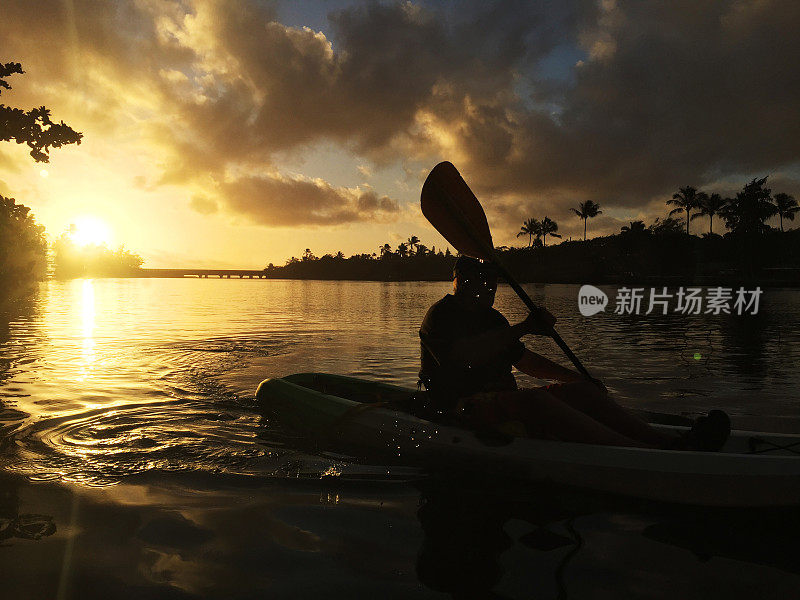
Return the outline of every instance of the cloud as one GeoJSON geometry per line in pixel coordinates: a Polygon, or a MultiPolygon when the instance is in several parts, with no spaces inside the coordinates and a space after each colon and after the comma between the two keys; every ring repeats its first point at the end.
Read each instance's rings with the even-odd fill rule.
{"type": "Polygon", "coordinates": [[[173,150],[163,183],[180,183],[200,166],[208,172],[223,171],[233,163],[269,164],[275,153],[330,139],[381,164],[415,156],[431,156],[439,147],[420,127],[421,116],[434,107],[438,117],[461,114],[466,99],[476,97],[491,100],[492,107],[477,105],[475,111],[503,113],[502,103],[512,99],[516,60],[546,53],[558,42],[533,3],[511,3],[505,8],[478,9],[451,30],[438,13],[415,9],[408,4],[385,5],[369,3],[339,11],[329,16],[336,47],[324,33],[279,24],[272,9],[256,3],[195,1],[190,14],[162,18],[161,30],[195,56],[193,86],[167,68],[159,72],[172,74],[160,82],[175,93],[172,123],[161,122],[153,132],[154,139],[173,150]]]}
{"type": "Polygon", "coordinates": [[[19,156],[13,155],[0,150],[0,169],[9,172],[15,173],[20,172],[22,163],[20,160],[19,156]]]}
{"type": "Polygon", "coordinates": [[[208,215],[216,213],[218,210],[218,206],[215,201],[206,197],[199,195],[194,195],[190,201],[190,207],[195,211],[201,214],[208,215]]]}
{"type": "Polygon", "coordinates": [[[386,196],[380,196],[372,190],[366,190],[335,187],[321,180],[292,179],[279,175],[257,177],[243,177],[220,185],[219,194],[229,209],[247,216],[254,221],[263,225],[278,226],[313,225],[321,226],[345,224],[363,220],[392,220],[399,211],[398,202],[386,196]]]}
{"type": "Polygon", "coordinates": [[[577,198],[593,198],[619,206],[638,207],[654,196],[668,194],[681,184],[706,185],[729,173],[760,173],[797,163],[800,158],[800,116],[794,108],[800,98],[800,81],[793,66],[800,56],[800,41],[794,33],[800,25],[800,4],[761,0],[752,2],[710,2],[691,7],[673,3],[649,2],[604,3],[600,10],[585,10],[577,35],[589,56],[575,71],[575,84],[551,98],[561,106],[557,115],[510,105],[501,113],[488,104],[473,107],[466,104],[447,121],[441,122],[442,111],[433,110],[439,127],[458,133],[450,145],[466,149],[463,166],[479,187],[488,190],[525,190],[537,196],[557,191],[572,191],[577,198]]]}
{"type": "Polygon", "coordinates": [[[632,214],[646,208],[649,212],[680,185],[715,186],[735,175],[744,178],[791,170],[800,161],[800,80],[795,73],[800,57],[800,4],[781,0],[737,0],[683,4],[658,1],[462,2],[457,7],[424,8],[408,3],[359,3],[330,14],[325,32],[279,23],[273,3],[213,0],[65,3],[48,0],[31,12],[28,2],[8,2],[0,32],[13,58],[36,70],[36,84],[23,91],[22,78],[15,82],[15,97],[32,106],[52,98],[91,135],[112,135],[148,150],[161,175],[146,179],[159,185],[216,191],[214,199],[192,200],[194,210],[226,209],[267,225],[335,225],[376,218],[390,221],[399,214],[398,203],[379,192],[337,188],[307,172],[297,179],[279,175],[278,154],[331,142],[350,155],[362,176],[364,164],[399,164],[412,177],[442,159],[453,160],[484,202],[494,222],[509,228],[530,215],[558,217],[570,229],[568,208],[587,198],[632,214]],[[553,59],[563,47],[573,48],[569,63],[553,59]],[[557,74],[541,66],[555,61],[557,74]]]}

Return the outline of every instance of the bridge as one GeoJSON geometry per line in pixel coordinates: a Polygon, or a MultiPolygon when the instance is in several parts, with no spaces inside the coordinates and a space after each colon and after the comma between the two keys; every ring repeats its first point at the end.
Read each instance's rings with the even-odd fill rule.
{"type": "Polygon", "coordinates": [[[252,279],[256,278],[260,279],[268,277],[265,271],[261,270],[219,269],[164,269],[142,268],[136,271],[136,277],[151,278],[225,278],[237,278],[241,279],[246,278],[252,279]]]}

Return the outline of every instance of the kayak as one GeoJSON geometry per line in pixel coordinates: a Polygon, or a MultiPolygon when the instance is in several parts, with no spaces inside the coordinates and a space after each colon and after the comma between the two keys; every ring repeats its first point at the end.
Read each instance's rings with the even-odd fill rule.
{"type": "MultiPolygon", "coordinates": [[[[585,490],[669,503],[703,506],[753,507],[800,506],[800,435],[734,430],[720,452],[679,451],[592,445],[518,437],[491,441],[461,427],[433,422],[413,415],[404,408],[416,390],[369,380],[321,373],[303,373],[264,380],[255,392],[261,409],[309,439],[335,441],[338,446],[360,449],[375,457],[426,469],[555,484],[585,490]]],[[[653,423],[653,427],[685,431],[686,426],[665,423],[653,423]]]]}

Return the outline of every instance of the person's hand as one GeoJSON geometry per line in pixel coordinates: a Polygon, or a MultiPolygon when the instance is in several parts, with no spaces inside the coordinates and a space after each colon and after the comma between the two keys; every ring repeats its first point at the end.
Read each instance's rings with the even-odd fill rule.
{"type": "Polygon", "coordinates": [[[599,388],[600,391],[608,395],[608,391],[606,387],[603,383],[603,382],[598,379],[591,377],[587,379],[589,381],[599,388]]]}
{"type": "Polygon", "coordinates": [[[523,322],[524,328],[528,333],[540,335],[550,335],[556,322],[556,318],[544,308],[539,308],[530,312],[523,322]]]}

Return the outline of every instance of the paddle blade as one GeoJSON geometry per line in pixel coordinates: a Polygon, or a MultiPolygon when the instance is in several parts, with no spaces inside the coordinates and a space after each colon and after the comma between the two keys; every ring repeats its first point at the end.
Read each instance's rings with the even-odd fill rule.
{"type": "Polygon", "coordinates": [[[462,254],[487,260],[491,258],[493,253],[493,242],[485,213],[478,200],[452,163],[445,161],[435,166],[423,185],[421,195],[421,207],[423,214],[439,233],[462,254]]]}

